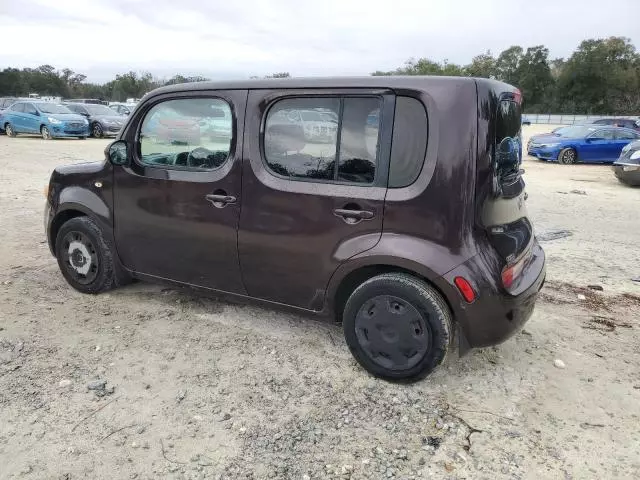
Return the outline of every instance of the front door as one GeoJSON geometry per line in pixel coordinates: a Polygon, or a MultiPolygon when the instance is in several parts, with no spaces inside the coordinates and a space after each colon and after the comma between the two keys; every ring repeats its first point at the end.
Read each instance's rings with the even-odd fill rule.
{"type": "Polygon", "coordinates": [[[125,134],[129,149],[130,161],[128,167],[114,167],[114,220],[117,252],[126,268],[139,273],[232,293],[246,293],[240,275],[237,246],[237,234],[241,197],[241,159],[246,90],[174,94],[153,98],[140,107],[125,134]],[[218,120],[219,109],[226,111],[229,124],[228,136],[211,135],[207,125],[218,120]]]}
{"type": "Polygon", "coordinates": [[[340,264],[355,255],[375,246],[381,237],[384,202],[388,177],[388,165],[394,98],[387,90],[348,90],[286,91],[251,90],[249,96],[244,152],[243,198],[238,241],[242,274],[249,296],[313,310],[322,309],[326,288],[332,275],[340,264]],[[375,122],[370,117],[379,113],[375,122]]]}

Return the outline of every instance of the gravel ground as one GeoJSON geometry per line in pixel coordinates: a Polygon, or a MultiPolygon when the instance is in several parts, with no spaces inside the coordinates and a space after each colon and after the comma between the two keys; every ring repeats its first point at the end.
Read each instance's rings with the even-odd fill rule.
{"type": "MultiPolygon", "coordinates": [[[[289,313],[203,298],[190,292],[140,283],[98,296],[80,295],[67,286],[47,248],[42,227],[43,188],[53,167],[59,164],[100,159],[107,140],[42,141],[38,138],[0,136],[0,465],[0,478],[92,478],[349,479],[419,478],[478,479],[527,478],[604,479],[640,477],[640,284],[630,279],[640,276],[637,248],[640,232],[639,190],[618,185],[608,166],[563,166],[527,159],[528,207],[548,254],[548,280],[534,314],[524,331],[498,347],[475,351],[460,360],[454,355],[428,379],[412,385],[397,385],[371,378],[351,358],[338,326],[289,313]]],[[[524,133],[544,131],[545,127],[531,126],[524,133]]]]}

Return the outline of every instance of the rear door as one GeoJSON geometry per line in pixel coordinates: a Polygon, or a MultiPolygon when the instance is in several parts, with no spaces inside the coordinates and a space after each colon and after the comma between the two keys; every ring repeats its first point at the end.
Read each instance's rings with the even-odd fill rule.
{"type": "Polygon", "coordinates": [[[140,108],[125,134],[130,150],[130,164],[126,167],[114,167],[114,218],[117,250],[121,260],[128,269],[144,274],[222,291],[245,294],[238,263],[237,238],[241,193],[241,155],[247,90],[174,93],[152,98],[140,108]],[[211,138],[196,127],[199,121],[207,119],[215,107],[229,110],[230,135],[225,138],[211,138]],[[161,139],[154,135],[154,127],[148,120],[157,115],[169,115],[197,128],[187,130],[176,130],[161,139]]]}
{"type": "Polygon", "coordinates": [[[631,142],[637,140],[640,136],[638,133],[633,130],[629,129],[618,129],[615,133],[615,150],[610,160],[614,161],[618,159],[623,148],[631,142]]]}
{"type": "Polygon", "coordinates": [[[615,130],[612,128],[602,128],[595,131],[587,136],[583,145],[579,150],[579,158],[583,161],[592,161],[596,162],[608,159],[615,154],[616,145],[615,142],[615,130]]]}
{"type": "Polygon", "coordinates": [[[389,149],[392,126],[394,98],[388,90],[345,90],[249,91],[244,153],[243,200],[238,241],[242,274],[249,296],[314,310],[322,309],[325,290],[332,275],[340,264],[355,255],[376,245],[380,238],[382,230],[384,200],[387,188],[389,149]],[[301,121],[304,112],[319,112],[317,123],[301,121]],[[381,111],[378,121],[366,121],[370,114],[381,111]]]}
{"type": "Polygon", "coordinates": [[[23,123],[24,127],[27,132],[32,133],[39,133],[40,128],[41,120],[40,114],[32,103],[24,103],[23,123]]]}
{"type": "Polygon", "coordinates": [[[12,107],[6,111],[4,115],[7,120],[11,123],[14,129],[18,133],[22,133],[26,132],[24,124],[25,122],[23,117],[24,113],[24,103],[20,102],[12,105],[12,107]]]}

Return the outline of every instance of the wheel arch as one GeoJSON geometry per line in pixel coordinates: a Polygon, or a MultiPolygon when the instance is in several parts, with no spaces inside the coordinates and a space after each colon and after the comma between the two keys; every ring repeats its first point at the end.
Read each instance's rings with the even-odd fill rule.
{"type": "Polygon", "coordinates": [[[104,201],[95,193],[85,188],[75,186],[62,189],[58,198],[58,206],[51,222],[49,230],[50,242],[55,252],[55,240],[60,227],[67,221],[73,218],[83,216],[89,217],[99,226],[106,238],[113,241],[112,218],[111,211],[104,201]]]}
{"type": "Polygon", "coordinates": [[[397,261],[379,259],[379,261],[355,266],[346,272],[341,272],[338,279],[334,274],[327,298],[327,312],[333,315],[337,322],[341,322],[344,308],[349,297],[360,284],[378,275],[386,273],[404,273],[419,279],[431,286],[440,294],[450,311],[455,322],[455,310],[451,305],[452,293],[450,286],[439,276],[426,267],[401,259],[397,261]]]}

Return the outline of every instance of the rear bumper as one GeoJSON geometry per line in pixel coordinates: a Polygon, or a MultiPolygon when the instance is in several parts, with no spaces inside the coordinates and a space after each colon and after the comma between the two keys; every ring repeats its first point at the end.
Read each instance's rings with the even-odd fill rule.
{"type": "Polygon", "coordinates": [[[461,355],[469,349],[491,346],[505,341],[520,329],[532,315],[538,294],[544,283],[546,274],[545,253],[538,243],[534,241],[531,260],[525,268],[511,292],[505,290],[496,264],[481,254],[474,257],[446,274],[443,278],[452,286],[456,277],[461,276],[470,281],[477,295],[473,304],[466,303],[460,294],[458,302],[450,302],[460,328],[461,342],[461,355]]]}

